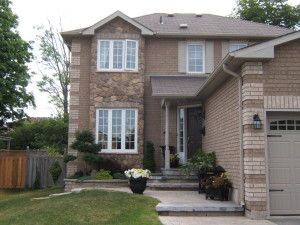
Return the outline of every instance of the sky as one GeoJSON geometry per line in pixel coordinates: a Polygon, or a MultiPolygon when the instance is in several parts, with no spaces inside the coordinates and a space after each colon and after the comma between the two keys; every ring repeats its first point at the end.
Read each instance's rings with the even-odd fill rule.
{"type": "MultiPolygon", "coordinates": [[[[108,1],[98,0],[17,0],[12,0],[12,7],[13,13],[17,14],[19,18],[19,23],[18,30],[22,38],[27,41],[34,40],[38,32],[32,28],[38,25],[47,25],[47,20],[50,20],[53,25],[59,27],[59,18],[61,18],[61,22],[64,30],[69,30],[87,27],[92,25],[103,19],[118,10],[130,17],[135,17],[159,12],[164,13],[198,13],[196,14],[206,13],[224,16],[230,15],[235,5],[235,0],[152,0],[148,1],[142,0],[110,0],[108,1]]],[[[38,75],[32,78],[32,82],[28,88],[34,94],[37,107],[35,109],[31,107],[26,111],[29,116],[34,117],[47,117],[55,114],[54,108],[48,103],[48,99],[46,94],[39,92],[35,84],[38,79],[38,75]]],[[[37,72],[36,63],[34,62],[29,65],[31,70],[37,72]]],[[[300,0],[289,0],[288,3],[292,5],[300,4],[300,0]]],[[[34,46],[36,52],[38,47],[34,46]]]]}

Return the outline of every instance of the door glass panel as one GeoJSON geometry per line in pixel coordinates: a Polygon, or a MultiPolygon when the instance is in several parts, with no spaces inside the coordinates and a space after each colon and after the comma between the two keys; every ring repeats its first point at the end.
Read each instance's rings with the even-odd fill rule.
{"type": "Polygon", "coordinates": [[[180,152],[184,152],[184,122],[185,118],[184,116],[185,112],[184,114],[184,109],[179,109],[179,150],[180,152]]]}

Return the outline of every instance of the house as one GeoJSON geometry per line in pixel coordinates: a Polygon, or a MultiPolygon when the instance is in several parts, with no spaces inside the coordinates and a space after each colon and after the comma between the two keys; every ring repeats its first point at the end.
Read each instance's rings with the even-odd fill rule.
{"type": "MultiPolygon", "coordinates": [[[[125,168],[142,167],[144,141],[148,140],[154,142],[157,171],[161,168],[169,169],[170,146],[174,146],[183,164],[200,148],[216,152],[218,164],[225,168],[229,178],[233,183],[232,199],[245,207],[247,216],[254,218],[265,218],[271,215],[292,215],[299,214],[300,194],[300,143],[300,32],[272,26],[207,14],[165,14],[159,13],[132,18],[118,11],[87,28],[62,33],[65,43],[69,45],[72,53],[70,107],[69,144],[73,141],[75,131],[86,129],[93,131],[97,141],[103,144],[101,155],[116,160],[125,168]],[[161,153],[160,145],[165,145],[165,161],[161,153]]],[[[72,174],[79,170],[81,165],[79,160],[68,164],[68,175],[72,174]]],[[[69,153],[77,155],[76,151],[69,149],[69,153]]]]}

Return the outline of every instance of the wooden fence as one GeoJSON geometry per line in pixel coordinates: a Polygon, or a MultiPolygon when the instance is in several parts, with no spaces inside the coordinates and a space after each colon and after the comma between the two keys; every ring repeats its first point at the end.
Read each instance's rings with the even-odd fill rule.
{"type": "Polygon", "coordinates": [[[26,186],[26,151],[18,151],[0,150],[0,188],[25,188],[26,186]]]}
{"type": "Polygon", "coordinates": [[[40,187],[45,188],[49,186],[58,185],[63,186],[66,172],[66,167],[63,161],[62,157],[53,156],[49,156],[47,151],[34,150],[20,151],[16,151],[0,150],[0,188],[19,188],[32,187],[38,184],[40,187]],[[55,163],[59,165],[61,172],[57,178],[56,183],[54,180],[50,172],[51,168],[55,163]]]}

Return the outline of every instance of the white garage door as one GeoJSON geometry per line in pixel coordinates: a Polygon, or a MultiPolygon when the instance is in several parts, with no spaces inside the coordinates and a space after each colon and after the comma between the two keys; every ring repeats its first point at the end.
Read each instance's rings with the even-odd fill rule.
{"type": "Polygon", "coordinates": [[[300,215],[300,117],[296,117],[286,116],[287,117],[275,118],[269,117],[268,122],[268,159],[269,181],[270,211],[271,215],[300,215]]]}

